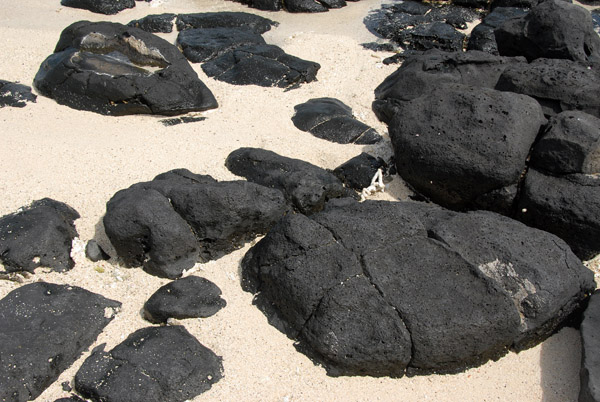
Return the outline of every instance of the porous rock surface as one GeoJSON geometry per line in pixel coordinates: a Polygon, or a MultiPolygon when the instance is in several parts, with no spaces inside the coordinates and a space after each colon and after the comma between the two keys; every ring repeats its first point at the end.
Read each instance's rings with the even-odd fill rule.
{"type": "Polygon", "coordinates": [[[474,27],[470,34],[467,46],[467,50],[478,50],[497,55],[499,54],[494,30],[502,25],[507,19],[521,17],[527,13],[526,9],[515,7],[496,7],[483,19],[481,23],[474,27]]]}
{"type": "Polygon", "coordinates": [[[169,318],[181,319],[188,318],[204,318],[209,317],[215,314],[227,304],[220,296],[222,292],[217,285],[207,279],[194,276],[188,277],[179,279],[165,285],[158,289],[146,302],[143,309],[144,313],[144,318],[153,323],[166,323],[169,318]]]}
{"type": "Polygon", "coordinates": [[[533,7],[527,14],[521,17],[508,19],[494,31],[499,54],[507,56],[525,56],[529,61],[539,58],[545,58],[566,59],[581,62],[600,62],[600,39],[594,30],[590,13],[582,7],[559,0],[546,0],[533,7]]]}
{"type": "Polygon", "coordinates": [[[200,343],[182,326],[144,327],[134,332],[124,341],[107,353],[98,347],[85,361],[75,376],[75,388],[81,395],[94,401],[122,401],[125,395],[128,401],[137,402],[186,401],[210,389],[212,385],[221,379],[223,370],[221,358],[200,343]]]}
{"type": "Polygon", "coordinates": [[[218,182],[209,176],[193,174],[183,168],[158,175],[153,181],[134,184],[130,188],[119,191],[108,202],[103,222],[106,233],[118,255],[126,266],[142,266],[147,272],[161,277],[176,278],[199,261],[215,259],[234,250],[258,234],[264,233],[287,212],[289,208],[283,195],[280,191],[244,181],[218,182]]]}
{"type": "Polygon", "coordinates": [[[36,399],[66,369],[79,358],[80,354],[93,343],[105,326],[111,321],[121,304],[78,287],[39,282],[21,286],[11,292],[0,301],[0,401],[23,401],[36,399]]]}
{"type": "Polygon", "coordinates": [[[274,26],[278,26],[277,22],[251,13],[235,12],[208,12],[204,13],[179,14],[176,21],[177,29],[181,31],[189,29],[226,28],[242,28],[251,30],[257,34],[261,34],[270,30],[274,26]]]}
{"type": "Polygon", "coordinates": [[[510,348],[519,350],[537,343],[549,335],[583,303],[588,293],[595,288],[593,275],[558,237],[490,212],[457,213],[421,203],[357,202],[347,199],[330,202],[325,210],[312,216],[290,215],[281,220],[263,239],[246,254],[242,263],[242,288],[255,294],[255,302],[265,313],[271,323],[298,341],[300,349],[322,364],[334,375],[350,375],[401,376],[406,370],[411,373],[454,372],[500,357],[510,348]]]}
{"type": "Polygon", "coordinates": [[[347,161],[333,170],[333,174],[341,180],[346,186],[359,191],[369,186],[378,169],[381,169],[384,174],[388,167],[386,162],[381,158],[377,158],[364,152],[347,161]]]}
{"type": "Polygon", "coordinates": [[[172,32],[173,28],[173,24],[176,14],[170,13],[164,13],[162,14],[156,14],[148,15],[140,19],[131,21],[127,24],[128,26],[138,28],[151,33],[168,33],[172,32]]]}
{"type": "Polygon", "coordinates": [[[4,80],[0,80],[0,108],[7,106],[16,107],[25,107],[28,102],[36,102],[37,96],[31,92],[31,87],[24,85],[4,80]]]}
{"type": "Polygon", "coordinates": [[[0,261],[7,272],[22,271],[34,272],[35,268],[42,266],[61,272],[73,268],[74,263],[70,255],[73,239],[78,235],[73,221],[80,217],[77,211],[66,204],[48,198],[44,198],[22,208],[18,212],[0,217],[0,261]]]}
{"type": "Polygon", "coordinates": [[[344,144],[352,143],[359,144],[372,144],[380,141],[382,137],[372,128],[361,122],[353,117],[352,109],[338,99],[330,98],[314,98],[304,103],[294,106],[295,113],[292,119],[295,126],[303,131],[308,131],[316,137],[324,139],[333,142],[344,144]]]}
{"type": "Polygon", "coordinates": [[[278,189],[283,192],[287,200],[300,212],[308,214],[320,211],[329,199],[351,196],[338,178],[330,172],[304,161],[282,156],[267,150],[256,148],[241,148],[229,154],[226,160],[226,166],[232,173],[244,177],[251,182],[272,188],[278,189]]]}
{"type": "Polygon", "coordinates": [[[108,115],[147,114],[173,115],[216,108],[217,103],[211,91],[204,85],[178,48],[157,36],[139,29],[116,23],[80,21],[69,26],[62,32],[54,53],[43,62],[34,80],[34,85],[40,93],[72,108],[91,111],[108,115]]]}
{"type": "Polygon", "coordinates": [[[76,8],[85,9],[95,13],[110,15],[116,14],[125,9],[135,7],[135,0],[61,0],[61,5],[76,8]]]}

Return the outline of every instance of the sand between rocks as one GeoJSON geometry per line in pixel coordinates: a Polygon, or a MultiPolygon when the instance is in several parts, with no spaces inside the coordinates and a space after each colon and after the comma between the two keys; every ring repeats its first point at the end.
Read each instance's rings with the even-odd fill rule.
{"type": "MultiPolygon", "coordinates": [[[[264,35],[267,42],[282,47],[287,53],[322,64],[317,81],[290,91],[252,86],[234,86],[208,78],[197,63],[193,68],[213,92],[221,106],[216,110],[195,114],[208,118],[204,121],[169,127],[161,125],[159,116],[108,117],[68,108],[41,96],[26,108],[0,108],[1,135],[0,158],[0,217],[39,198],[50,197],[73,206],[83,217],[75,222],[82,242],[96,237],[105,247],[106,241],[100,224],[106,203],[116,191],[174,168],[184,168],[222,180],[237,179],[223,166],[227,154],[242,146],[265,148],[290,157],[299,158],[325,168],[334,168],[364,150],[386,158],[392,153],[388,140],[377,146],[338,145],[321,140],[295,128],[291,121],[294,106],[314,97],[336,97],[352,107],[357,117],[386,135],[388,129],[376,119],[371,109],[374,88],[398,67],[382,65],[381,60],[391,54],[365,50],[358,44],[377,40],[361,22],[370,10],[379,8],[382,0],[364,0],[324,14],[298,14],[261,12],[227,0],[172,0],[135,3],[136,7],[111,17],[61,6],[59,0],[6,1],[0,13],[0,34],[3,46],[0,78],[30,85],[42,61],[52,53],[62,29],[78,20],[126,22],[149,14],[221,11],[246,11],[279,21],[280,25],[264,35]]],[[[329,378],[323,369],[295,350],[293,342],[268,324],[264,315],[251,305],[252,295],[241,291],[239,264],[249,245],[216,261],[197,265],[196,275],[208,278],[221,288],[228,306],[211,318],[181,321],[198,340],[223,358],[224,378],[195,401],[575,401],[579,391],[580,342],[578,331],[568,327],[536,347],[458,374],[394,379],[363,377],[329,378]]],[[[76,266],[62,275],[39,269],[26,282],[39,280],[80,286],[123,303],[123,308],[90,349],[104,342],[109,350],[135,330],[150,325],[140,317],[140,310],[150,294],[169,281],[148,275],[140,269],[128,269],[106,263],[87,262],[80,247],[74,251],[76,266]]],[[[88,354],[89,350],[36,400],[49,401],[68,395],[59,385],[66,381],[72,385],[73,376],[88,354]]],[[[381,199],[405,199],[408,191],[398,179],[381,199]]],[[[21,285],[13,282],[0,281],[0,298],[21,285]]],[[[162,36],[174,43],[177,32],[162,36]]]]}

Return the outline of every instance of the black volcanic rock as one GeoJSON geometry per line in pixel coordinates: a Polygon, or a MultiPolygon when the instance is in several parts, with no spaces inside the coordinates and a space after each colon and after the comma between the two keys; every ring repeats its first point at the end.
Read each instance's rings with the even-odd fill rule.
{"type": "Polygon", "coordinates": [[[121,401],[126,394],[128,401],[135,402],[185,401],[203,393],[222,378],[222,359],[200,343],[182,326],[145,327],[132,333],[127,339],[110,351],[95,350],[85,361],[75,376],[75,388],[81,395],[94,401],[121,401]]]}
{"type": "Polygon", "coordinates": [[[341,180],[346,186],[354,189],[360,191],[370,185],[372,180],[378,169],[382,169],[383,172],[387,169],[387,165],[383,159],[374,157],[364,152],[359,155],[347,161],[333,170],[333,174],[341,180]]]}
{"type": "Polygon", "coordinates": [[[23,401],[35,399],[51,384],[58,378],[60,374],[78,359],[81,353],[93,343],[106,325],[110,322],[121,304],[78,287],[38,282],[19,287],[0,300],[0,385],[0,400],[23,401]]]}
{"type": "Polygon", "coordinates": [[[25,107],[27,102],[36,102],[37,96],[31,92],[31,87],[24,85],[4,80],[0,80],[0,108],[7,106],[16,107],[25,107]]]}
{"type": "Polygon", "coordinates": [[[181,14],[177,16],[176,24],[179,31],[197,28],[243,28],[251,30],[257,34],[261,34],[270,30],[272,26],[277,26],[278,23],[269,19],[254,14],[239,12],[209,12],[207,13],[181,14]]]}
{"type": "Polygon", "coordinates": [[[135,7],[135,0],[61,0],[61,5],[76,8],[85,9],[95,13],[110,15],[116,14],[125,9],[135,7]]]}
{"type": "Polygon", "coordinates": [[[581,361],[579,402],[595,402],[600,400],[600,338],[597,336],[600,331],[600,291],[596,291],[591,297],[583,316],[583,320],[580,327],[582,354],[581,361]]]}
{"type": "Polygon", "coordinates": [[[0,217],[0,261],[8,272],[19,271],[27,271],[33,273],[36,268],[41,266],[48,267],[60,272],[72,269],[75,263],[70,256],[73,239],[78,235],[73,221],[80,217],[76,210],[65,204],[48,198],[45,198],[34,202],[15,213],[0,217]]]}
{"type": "Polygon", "coordinates": [[[274,45],[252,45],[235,48],[212,60],[203,64],[202,69],[208,76],[235,85],[255,85],[267,87],[276,87],[292,89],[303,83],[308,83],[316,80],[316,75],[321,66],[317,63],[304,60],[286,53],[280,48],[274,45]]]}
{"type": "Polygon", "coordinates": [[[307,131],[317,137],[333,142],[344,144],[352,143],[361,144],[372,144],[381,140],[381,136],[372,128],[354,118],[352,113],[352,109],[339,100],[332,98],[314,98],[304,103],[294,106],[295,113],[292,119],[295,126],[303,131],[307,131]]]}
{"type": "Polygon", "coordinates": [[[229,51],[239,47],[253,45],[265,45],[266,43],[260,34],[246,28],[205,28],[187,29],[182,31],[178,34],[177,41],[187,59],[192,62],[197,63],[209,61],[229,51]]]}
{"type": "Polygon", "coordinates": [[[406,102],[398,102],[394,107],[395,112],[389,124],[390,135],[394,149],[399,175],[421,193],[440,205],[454,209],[469,207],[479,196],[519,182],[531,146],[536,138],[541,126],[545,121],[540,106],[532,99],[525,96],[483,88],[472,87],[458,84],[442,85],[438,90],[406,102]]]}
{"type": "Polygon", "coordinates": [[[238,248],[246,241],[258,234],[263,233],[287,212],[288,207],[281,191],[246,182],[217,182],[209,176],[196,175],[184,169],[161,174],[152,181],[136,184],[115,194],[107,204],[107,211],[103,219],[105,230],[118,255],[127,266],[143,266],[148,273],[164,277],[176,278],[199,261],[215,259],[238,248]]]}
{"type": "Polygon", "coordinates": [[[169,318],[181,319],[188,318],[205,318],[213,315],[226,305],[226,302],[220,297],[221,291],[217,285],[204,278],[189,276],[191,277],[181,278],[159,288],[148,300],[144,305],[144,318],[153,323],[166,323],[169,318]]]}
{"type": "Polygon", "coordinates": [[[474,27],[469,37],[467,48],[469,50],[478,50],[493,54],[498,54],[498,48],[494,31],[497,28],[505,21],[508,19],[518,17],[525,15],[527,11],[521,8],[513,7],[497,7],[490,12],[483,20],[480,24],[474,27]]]}
{"type": "Polygon", "coordinates": [[[196,73],[178,49],[161,38],[137,28],[128,27],[117,23],[80,21],[69,26],[62,32],[54,53],[43,62],[34,80],[34,85],[40,93],[72,108],[110,115],[143,114],[148,113],[172,115],[215,108],[218,104],[211,92],[198,78],[196,73]]]}
{"type": "Polygon", "coordinates": [[[525,56],[529,61],[539,58],[549,58],[566,59],[581,62],[600,62],[600,39],[594,30],[590,13],[580,6],[557,0],[547,0],[532,8],[530,12],[519,18],[508,19],[494,31],[499,53],[506,56],[525,56]]]}
{"type": "Polygon", "coordinates": [[[303,213],[309,214],[321,210],[327,200],[342,197],[348,194],[344,188],[342,182],[330,172],[304,161],[281,156],[273,152],[257,148],[241,148],[229,154],[226,161],[227,168],[233,173],[243,177],[252,182],[281,190],[294,207],[303,213]]]}
{"type": "Polygon", "coordinates": [[[324,365],[331,375],[350,375],[401,376],[406,371],[413,374],[456,372],[501,356],[510,348],[518,350],[534,345],[550,335],[575,313],[579,312],[589,292],[595,288],[593,273],[578,260],[563,241],[552,235],[490,212],[456,213],[432,205],[410,202],[357,202],[346,199],[329,202],[326,209],[309,217],[302,215],[288,215],[247,253],[242,262],[242,288],[256,294],[255,301],[275,326],[297,340],[299,349],[324,365]]]}
{"type": "Polygon", "coordinates": [[[168,33],[172,32],[173,28],[173,24],[176,14],[168,13],[161,14],[148,15],[145,17],[137,20],[133,20],[127,24],[128,26],[138,28],[151,33],[168,33]]]}
{"type": "Polygon", "coordinates": [[[545,114],[550,116],[567,110],[580,110],[600,118],[600,100],[597,95],[600,90],[600,76],[598,65],[587,66],[580,63],[562,59],[537,59],[530,63],[516,63],[509,66],[504,70],[497,83],[496,89],[503,91],[508,91],[528,95],[537,100],[542,107],[545,114]]]}

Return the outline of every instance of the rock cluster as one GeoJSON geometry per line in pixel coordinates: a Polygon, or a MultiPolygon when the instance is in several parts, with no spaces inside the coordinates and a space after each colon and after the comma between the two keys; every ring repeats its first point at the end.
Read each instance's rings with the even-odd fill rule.
{"type": "Polygon", "coordinates": [[[490,212],[457,213],[420,203],[358,202],[348,199],[330,202],[325,210],[312,216],[290,215],[281,220],[263,239],[246,254],[242,263],[243,289],[256,294],[255,302],[267,315],[271,323],[299,342],[299,349],[325,365],[332,375],[351,375],[400,376],[405,373],[455,372],[501,356],[510,348],[519,350],[531,346],[548,336],[574,312],[579,310],[586,297],[595,287],[593,275],[558,237],[490,212]]]}

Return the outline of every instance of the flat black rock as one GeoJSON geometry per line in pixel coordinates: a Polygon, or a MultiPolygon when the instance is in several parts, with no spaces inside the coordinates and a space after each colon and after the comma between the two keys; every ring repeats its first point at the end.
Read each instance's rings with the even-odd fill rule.
{"type": "Polygon", "coordinates": [[[179,14],[176,21],[177,29],[180,31],[188,29],[200,28],[204,29],[209,28],[244,28],[249,29],[258,34],[264,33],[270,30],[272,26],[277,26],[278,23],[269,19],[254,14],[239,12],[211,12],[207,13],[179,14]]]}
{"type": "Polygon", "coordinates": [[[161,287],[149,298],[144,305],[144,318],[155,324],[166,323],[169,318],[181,319],[190,318],[204,318],[212,316],[226,305],[226,302],[220,297],[221,291],[218,286],[207,279],[193,276],[179,279],[161,287]]]}
{"type": "Polygon", "coordinates": [[[585,310],[580,328],[582,353],[580,375],[580,383],[579,402],[595,402],[600,401],[600,339],[598,335],[600,332],[600,292],[596,291],[591,297],[588,306],[585,310]]]}
{"type": "Polygon", "coordinates": [[[236,249],[258,234],[264,233],[287,212],[289,208],[281,192],[248,182],[217,182],[209,176],[196,175],[186,170],[182,169],[158,175],[153,181],[136,184],[115,194],[107,204],[107,211],[103,219],[106,234],[126,266],[143,266],[148,273],[164,277],[176,278],[199,261],[206,261],[218,258],[236,249]]]}
{"type": "Polygon", "coordinates": [[[600,76],[598,63],[587,66],[581,63],[563,59],[537,59],[530,63],[516,63],[509,66],[503,71],[497,82],[496,89],[503,91],[508,91],[527,95],[532,97],[538,101],[542,107],[545,114],[549,116],[568,110],[580,110],[600,118],[600,100],[597,95],[600,90],[600,76]]]}
{"type": "Polygon", "coordinates": [[[545,121],[540,106],[530,97],[505,92],[456,84],[441,85],[438,90],[409,101],[396,103],[395,112],[389,124],[389,130],[395,154],[398,174],[419,192],[442,206],[457,209],[467,208],[481,195],[518,183],[523,172],[530,148],[536,138],[541,126],[545,121]]]}
{"type": "Polygon", "coordinates": [[[530,61],[539,58],[549,58],[566,59],[581,62],[600,62],[600,39],[594,30],[590,13],[582,7],[559,0],[547,0],[532,8],[530,12],[521,17],[508,19],[494,31],[499,53],[506,56],[524,56],[530,61]]]}
{"type": "Polygon", "coordinates": [[[43,62],[34,80],[34,85],[40,93],[72,108],[91,111],[107,115],[145,114],[149,113],[167,115],[173,115],[216,108],[217,102],[208,88],[204,85],[178,48],[157,36],[139,29],[116,23],[79,21],[69,26],[62,32],[54,53],[43,62]]]}
{"type": "Polygon", "coordinates": [[[243,46],[227,52],[213,60],[203,64],[201,69],[210,77],[235,85],[255,85],[267,87],[276,87],[292,89],[303,83],[308,83],[316,80],[316,75],[320,67],[319,63],[304,60],[286,53],[280,48],[274,45],[253,45],[249,46],[243,46]]]}
{"type": "Polygon", "coordinates": [[[85,9],[95,13],[110,15],[116,14],[125,9],[135,7],[135,0],[61,0],[61,5],[76,8],[85,9]]]}
{"type": "Polygon", "coordinates": [[[250,7],[262,10],[271,11],[277,11],[284,10],[296,13],[306,13],[325,12],[329,10],[343,7],[347,4],[345,0],[284,0],[234,0],[250,7]]]}
{"type": "Polygon", "coordinates": [[[575,174],[552,176],[530,168],[525,179],[519,204],[519,211],[518,218],[529,225],[555,234],[569,244],[574,253],[580,258],[585,260],[595,257],[600,251],[600,180],[599,175],[575,174]]]}
{"type": "Polygon", "coordinates": [[[217,28],[203,28],[187,29],[179,32],[177,39],[177,43],[181,47],[186,58],[191,62],[198,63],[209,61],[229,51],[242,46],[259,45],[267,44],[261,35],[248,28],[227,28],[219,27],[217,28]]]}
{"type": "Polygon", "coordinates": [[[61,372],[71,366],[84,350],[90,346],[103,329],[112,319],[121,304],[78,287],[38,282],[18,287],[0,301],[0,384],[0,400],[20,401],[33,400],[58,378],[61,372]]]}
{"type": "Polygon", "coordinates": [[[539,170],[543,170],[558,175],[575,173],[592,174],[600,173],[600,119],[586,113],[578,111],[565,111],[551,118],[545,131],[536,144],[532,152],[530,165],[539,170]]]}
{"type": "Polygon", "coordinates": [[[31,92],[31,87],[24,85],[4,80],[0,80],[0,108],[7,106],[16,107],[25,107],[28,102],[36,102],[37,96],[31,92]]]}
{"type": "Polygon", "coordinates": [[[333,174],[341,180],[346,186],[354,189],[360,191],[364,188],[368,187],[371,183],[372,179],[380,168],[384,172],[387,168],[387,164],[380,158],[376,158],[364,152],[359,155],[347,161],[333,170],[333,174]]]}
{"type": "Polygon", "coordinates": [[[332,98],[314,98],[304,103],[294,106],[295,113],[292,119],[295,126],[301,130],[309,132],[319,138],[338,143],[345,144],[351,143],[362,144],[372,144],[380,141],[382,137],[372,128],[354,118],[352,113],[352,109],[339,100],[332,98]]]}
{"type": "Polygon", "coordinates": [[[301,212],[310,214],[321,210],[327,200],[344,196],[348,194],[345,190],[341,181],[330,172],[304,161],[281,156],[271,151],[257,148],[241,148],[230,153],[226,160],[226,167],[233,173],[255,183],[281,190],[294,207],[301,212]]]}
{"type": "Polygon", "coordinates": [[[74,262],[70,256],[73,239],[78,235],[73,222],[80,217],[76,210],[65,204],[51,199],[47,198],[34,202],[30,205],[23,208],[18,212],[0,217],[0,261],[8,272],[23,271],[34,272],[35,268],[42,266],[61,272],[73,268],[74,262]]]}
{"type": "Polygon", "coordinates": [[[456,372],[501,356],[510,348],[518,350],[534,345],[550,335],[574,314],[580,311],[588,295],[595,287],[593,272],[587,269],[563,241],[552,235],[490,212],[458,213],[427,204],[408,202],[394,203],[369,201],[358,203],[350,199],[329,201],[326,209],[309,217],[297,214],[285,217],[247,253],[242,262],[242,289],[256,294],[254,302],[265,313],[272,324],[298,341],[298,349],[326,367],[330,375],[349,375],[402,376],[405,372],[419,374],[456,372]]]}
{"type": "Polygon", "coordinates": [[[137,20],[133,20],[127,24],[128,26],[138,28],[151,33],[168,33],[172,32],[173,28],[173,24],[176,14],[168,13],[161,14],[148,15],[145,17],[137,20]]]}
{"type": "Polygon", "coordinates": [[[200,343],[182,326],[145,327],[133,333],[124,341],[109,352],[97,350],[85,360],[75,376],[75,388],[81,395],[94,401],[121,401],[126,394],[128,401],[137,402],[185,401],[203,393],[222,378],[222,359],[200,343]]]}

